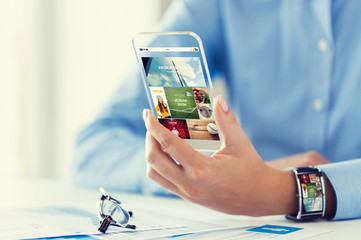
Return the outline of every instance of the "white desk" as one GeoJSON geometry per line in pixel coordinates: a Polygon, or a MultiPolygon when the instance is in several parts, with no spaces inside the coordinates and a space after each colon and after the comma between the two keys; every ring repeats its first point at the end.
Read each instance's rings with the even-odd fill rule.
{"type": "MultiPolygon", "coordinates": [[[[11,179],[1,180],[1,190],[0,207],[39,207],[60,205],[61,206],[67,205],[76,207],[80,206],[92,212],[95,212],[95,202],[100,196],[99,192],[93,189],[77,188],[68,183],[52,180],[40,179],[13,180],[11,179]]],[[[256,219],[269,222],[269,224],[277,223],[278,224],[286,224],[291,223],[282,216],[278,216],[255,218],[240,216],[233,216],[220,213],[192,204],[180,199],[139,195],[111,191],[112,195],[123,202],[133,206],[141,205],[148,208],[166,212],[167,214],[172,213],[176,217],[184,217],[207,222],[217,221],[232,226],[237,226],[237,222],[242,222],[256,219]]],[[[313,239],[361,239],[361,219],[356,220],[340,221],[321,221],[309,223],[299,223],[301,228],[310,224],[313,227],[328,229],[332,229],[334,231],[311,238],[313,239]]]]}

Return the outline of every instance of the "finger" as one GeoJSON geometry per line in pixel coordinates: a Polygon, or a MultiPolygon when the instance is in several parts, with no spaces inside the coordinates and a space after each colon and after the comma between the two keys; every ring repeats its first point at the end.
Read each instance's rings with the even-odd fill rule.
{"type": "Polygon", "coordinates": [[[206,202],[204,202],[201,200],[195,199],[190,196],[187,195],[182,191],[175,185],[166,179],[162,176],[154,169],[148,164],[147,167],[147,174],[150,179],[154,181],[162,187],[166,189],[184,199],[191,202],[205,205],[206,202]]]}
{"type": "Polygon", "coordinates": [[[147,164],[147,176],[152,180],[164,188],[172,192],[177,195],[181,195],[182,194],[176,185],[171,182],[162,176],[149,164],[147,164]]]}
{"type": "Polygon", "coordinates": [[[151,114],[150,110],[143,110],[143,116],[145,123],[147,129],[150,133],[169,154],[177,160],[180,164],[184,166],[188,165],[188,166],[192,165],[192,160],[201,158],[201,154],[197,151],[186,142],[171,132],[158,122],[156,118],[151,114]]]}
{"type": "Polygon", "coordinates": [[[184,199],[191,202],[204,205],[211,205],[211,201],[209,201],[199,198],[190,195],[185,193],[184,190],[181,189],[158,173],[150,164],[147,164],[147,176],[162,187],[166,189],[184,199]]]}
{"type": "Polygon", "coordinates": [[[235,116],[228,106],[226,102],[223,97],[219,96],[215,97],[214,111],[215,119],[218,127],[222,134],[224,140],[224,144],[228,147],[236,146],[238,148],[244,143],[249,141],[248,138],[240,126],[235,116]]]}
{"type": "Polygon", "coordinates": [[[183,182],[184,176],[183,167],[175,163],[173,159],[165,152],[162,150],[160,145],[155,138],[151,135],[149,131],[147,131],[146,138],[146,159],[149,165],[150,165],[163,177],[174,184],[178,185],[183,182]]]}

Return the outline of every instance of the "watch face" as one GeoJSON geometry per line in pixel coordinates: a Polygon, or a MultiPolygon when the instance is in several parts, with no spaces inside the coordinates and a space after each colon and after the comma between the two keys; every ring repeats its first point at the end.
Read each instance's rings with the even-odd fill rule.
{"type": "Polygon", "coordinates": [[[315,173],[311,173],[313,174],[305,174],[299,175],[299,177],[301,184],[302,193],[303,209],[305,213],[308,213],[322,211],[323,207],[322,204],[323,204],[322,200],[323,200],[321,180],[319,176],[315,173]]]}

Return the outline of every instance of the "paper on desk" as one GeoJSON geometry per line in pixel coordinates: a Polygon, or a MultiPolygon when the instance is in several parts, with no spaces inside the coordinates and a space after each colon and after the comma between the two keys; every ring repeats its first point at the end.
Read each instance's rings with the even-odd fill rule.
{"type": "MultiPolygon", "coordinates": [[[[152,238],[157,239],[162,237],[194,232],[212,231],[226,228],[226,226],[214,223],[209,222],[205,222],[197,220],[175,216],[174,213],[170,214],[163,213],[157,212],[153,212],[151,218],[143,216],[140,216],[140,218],[148,218],[148,219],[159,223],[163,226],[165,225],[164,222],[170,223],[174,227],[163,228],[141,231],[125,231],[118,233],[107,234],[103,235],[97,234],[92,236],[98,239],[104,240],[117,239],[148,239],[152,238]]],[[[148,210],[145,211],[141,211],[142,214],[148,214],[152,212],[148,210]]]]}
{"type": "Polygon", "coordinates": [[[244,239],[251,240],[265,240],[269,239],[278,240],[284,240],[289,239],[296,240],[307,239],[311,237],[326,233],[332,231],[328,229],[321,229],[313,227],[296,225],[283,224],[281,225],[273,225],[262,222],[254,221],[246,223],[242,226],[238,227],[227,228],[209,231],[205,231],[191,232],[180,234],[170,235],[162,237],[150,238],[146,238],[149,240],[165,240],[170,239],[183,240],[188,239],[211,240],[240,240],[244,239]]]}
{"type": "MultiPolygon", "coordinates": [[[[99,225],[99,221],[96,215],[85,210],[71,207],[47,207],[45,208],[19,209],[1,209],[0,214],[2,217],[0,220],[0,239],[14,239],[35,238],[61,236],[74,235],[95,234],[99,233],[98,229],[99,225]]],[[[137,230],[151,230],[164,228],[181,227],[178,223],[162,221],[162,222],[152,221],[152,214],[143,213],[135,213],[134,220],[137,226],[137,230]],[[144,216],[138,216],[142,214],[144,216]]],[[[112,226],[111,225],[106,233],[111,233],[130,230],[128,229],[112,226]]]]}
{"type": "Polygon", "coordinates": [[[92,235],[88,239],[166,239],[173,238],[181,240],[184,239],[246,239],[250,240],[255,239],[304,239],[324,233],[329,232],[328,230],[311,227],[308,225],[296,225],[273,222],[277,226],[261,221],[247,221],[237,222],[229,227],[208,221],[206,222],[178,217],[173,214],[162,213],[143,209],[135,209],[132,223],[137,225],[137,231],[112,226],[108,229],[107,234],[98,234],[99,221],[95,214],[89,212],[78,208],[70,207],[48,207],[46,208],[18,209],[0,209],[0,213],[2,217],[0,220],[0,239],[29,239],[62,236],[72,236],[83,235],[82,239],[84,239],[84,235],[92,235]]]}
{"type": "Polygon", "coordinates": [[[128,239],[164,240],[171,239],[181,240],[190,239],[213,240],[240,240],[244,239],[251,240],[265,240],[269,239],[276,240],[284,240],[289,239],[296,240],[307,239],[332,231],[328,229],[321,229],[313,227],[296,225],[292,224],[272,225],[262,221],[246,221],[242,222],[238,222],[239,227],[224,227],[220,229],[215,229],[201,230],[196,228],[190,227],[167,229],[163,229],[151,231],[131,232],[116,233],[107,235],[91,235],[96,239],[105,240],[128,239]]]}
{"type": "Polygon", "coordinates": [[[132,230],[125,228],[110,226],[106,235],[99,234],[98,228],[99,226],[99,221],[96,215],[85,210],[72,207],[48,207],[44,208],[18,209],[0,209],[0,215],[5,217],[0,218],[0,239],[25,239],[64,236],[89,235],[97,236],[97,238],[105,238],[121,231],[123,237],[128,235],[129,240],[131,237],[142,238],[159,235],[163,236],[191,230],[203,230],[218,229],[222,226],[183,219],[144,209],[138,211],[134,211],[134,215],[131,222],[137,226],[137,230],[132,230]],[[165,230],[160,233],[159,230],[165,230]]]}

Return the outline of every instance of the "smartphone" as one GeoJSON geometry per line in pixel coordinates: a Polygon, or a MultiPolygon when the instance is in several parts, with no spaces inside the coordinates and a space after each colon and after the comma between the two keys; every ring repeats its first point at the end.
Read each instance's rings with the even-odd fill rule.
{"type": "Polygon", "coordinates": [[[206,154],[210,154],[219,149],[222,143],[222,137],[214,119],[213,108],[214,93],[204,51],[200,37],[196,34],[192,32],[150,32],[148,33],[139,33],[133,39],[133,44],[145,88],[153,115],[157,118],[162,125],[178,136],[186,141],[195,149],[206,154]]]}

